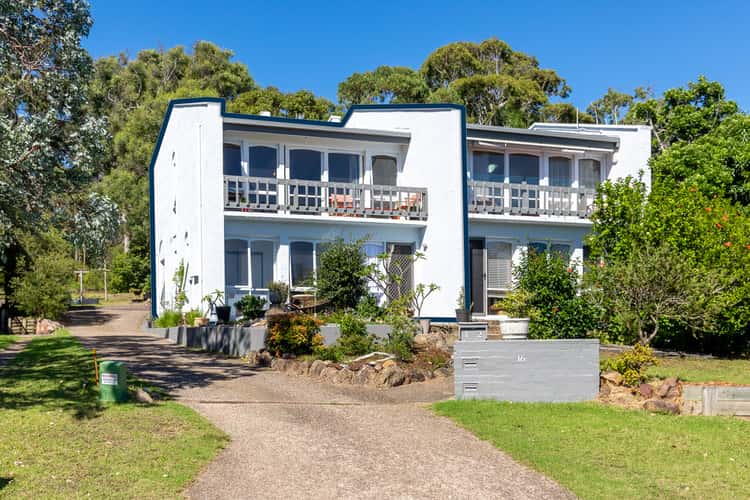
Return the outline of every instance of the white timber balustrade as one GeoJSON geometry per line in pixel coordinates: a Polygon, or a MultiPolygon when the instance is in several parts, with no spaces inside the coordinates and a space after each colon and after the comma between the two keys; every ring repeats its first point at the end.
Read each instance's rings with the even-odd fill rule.
{"type": "Polygon", "coordinates": [[[426,220],[428,213],[427,188],[289,179],[224,175],[224,206],[226,210],[249,212],[269,212],[299,214],[326,214],[334,216],[372,217],[388,217],[397,219],[426,220]]]}
{"type": "Polygon", "coordinates": [[[471,213],[490,214],[537,215],[574,216],[585,218],[589,217],[592,212],[596,189],[538,185],[523,183],[505,183],[478,181],[469,181],[469,209],[471,213]]]}

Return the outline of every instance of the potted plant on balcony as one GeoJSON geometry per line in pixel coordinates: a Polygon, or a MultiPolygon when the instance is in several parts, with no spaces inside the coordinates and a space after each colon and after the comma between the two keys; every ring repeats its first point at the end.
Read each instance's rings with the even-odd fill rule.
{"type": "Polygon", "coordinates": [[[430,332],[431,323],[431,319],[422,318],[421,312],[425,302],[431,294],[440,289],[440,287],[434,283],[431,283],[427,285],[419,283],[411,293],[410,297],[412,305],[416,313],[418,320],[419,320],[422,333],[426,334],[430,332]]]}
{"type": "Polygon", "coordinates": [[[457,322],[467,322],[471,321],[471,308],[467,309],[465,306],[465,294],[464,287],[459,288],[459,294],[456,302],[457,308],[455,309],[456,317],[457,322]]]}
{"type": "Polygon", "coordinates": [[[518,289],[511,292],[504,298],[492,307],[503,317],[499,319],[500,329],[503,340],[522,340],[527,338],[529,329],[530,319],[529,315],[531,311],[528,305],[528,301],[530,297],[530,292],[518,289]]]}
{"type": "Polygon", "coordinates": [[[225,323],[229,321],[231,311],[230,307],[225,305],[223,299],[223,292],[218,289],[206,296],[202,299],[209,304],[207,315],[209,319],[209,324],[214,326],[217,322],[221,322],[225,323]]]}

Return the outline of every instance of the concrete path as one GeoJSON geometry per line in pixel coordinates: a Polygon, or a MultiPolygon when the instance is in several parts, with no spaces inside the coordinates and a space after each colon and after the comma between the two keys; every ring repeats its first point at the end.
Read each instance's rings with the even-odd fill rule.
{"type": "Polygon", "coordinates": [[[127,361],[131,370],[143,378],[168,388],[182,403],[191,406],[231,436],[231,443],[203,472],[186,493],[191,498],[471,498],[569,498],[573,496],[551,480],[513,461],[510,457],[443,418],[434,416],[422,403],[451,396],[450,380],[439,380],[386,390],[324,384],[304,377],[289,376],[268,370],[251,370],[241,362],[189,350],[137,331],[146,312],[143,308],[97,309],[73,314],[66,323],[88,348],[96,348],[101,357],[127,361]]]}

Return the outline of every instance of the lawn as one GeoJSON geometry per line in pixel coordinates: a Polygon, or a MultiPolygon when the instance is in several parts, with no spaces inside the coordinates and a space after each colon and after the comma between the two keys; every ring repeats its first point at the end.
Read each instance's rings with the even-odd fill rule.
{"type": "Polygon", "coordinates": [[[4,349],[8,346],[14,343],[17,339],[18,338],[12,335],[0,335],[0,350],[4,349]]]}
{"type": "Polygon", "coordinates": [[[648,369],[648,375],[656,378],[678,377],[682,380],[690,382],[724,382],[750,385],[750,360],[737,359],[675,358],[659,358],[659,365],[648,369]]]}
{"type": "Polygon", "coordinates": [[[227,441],[226,436],[190,409],[171,401],[150,406],[133,403],[103,406],[98,404],[91,354],[64,330],[58,335],[34,339],[6,368],[0,369],[0,427],[3,431],[0,441],[0,497],[37,498],[105,497],[112,498],[154,498],[177,497],[190,480],[214,457],[227,441]]]}
{"type": "Polygon", "coordinates": [[[586,499],[659,498],[749,498],[750,491],[750,421],[720,417],[676,417],[615,408],[592,403],[568,404],[526,404],[485,401],[447,401],[434,404],[435,413],[452,418],[459,424],[518,460],[553,478],[579,496],[586,499]]]}

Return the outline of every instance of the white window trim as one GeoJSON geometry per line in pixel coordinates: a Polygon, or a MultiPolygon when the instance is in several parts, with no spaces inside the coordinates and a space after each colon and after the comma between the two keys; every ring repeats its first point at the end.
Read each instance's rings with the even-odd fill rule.
{"type": "Polygon", "coordinates": [[[260,241],[265,242],[269,242],[273,245],[272,258],[273,256],[272,271],[272,281],[276,280],[277,275],[278,277],[277,255],[279,247],[279,242],[278,238],[248,237],[226,235],[224,239],[225,243],[228,240],[235,240],[246,241],[247,247],[248,283],[245,285],[230,285],[226,284],[226,275],[225,278],[225,287],[230,287],[237,290],[253,292],[254,291],[268,291],[268,288],[252,288],[252,242],[260,241]]]}

